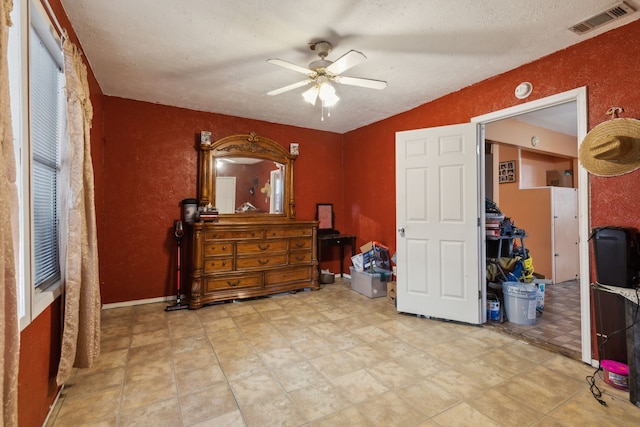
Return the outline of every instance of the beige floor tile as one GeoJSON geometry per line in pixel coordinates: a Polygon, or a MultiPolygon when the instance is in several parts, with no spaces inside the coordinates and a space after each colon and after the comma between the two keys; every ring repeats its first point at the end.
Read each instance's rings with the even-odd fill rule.
{"type": "Polygon", "coordinates": [[[442,370],[428,377],[432,382],[451,393],[457,395],[466,400],[481,395],[484,391],[480,382],[469,377],[465,374],[454,368],[442,370]]]}
{"type": "Polygon", "coordinates": [[[372,420],[375,425],[381,427],[399,427],[414,426],[422,421],[426,421],[427,416],[392,392],[388,392],[366,401],[358,405],[359,410],[372,420]]]}
{"type": "Polygon", "coordinates": [[[125,366],[95,371],[85,374],[77,374],[71,381],[67,383],[67,394],[69,397],[78,396],[85,396],[112,387],[122,387],[125,379],[125,366]]]}
{"type": "Polygon", "coordinates": [[[345,351],[356,363],[362,366],[369,367],[373,367],[388,359],[389,355],[385,353],[375,351],[374,347],[370,345],[362,345],[345,350],[345,351]]]}
{"type": "Polygon", "coordinates": [[[240,411],[233,411],[228,413],[227,413],[220,416],[211,418],[189,426],[190,427],[246,427],[244,420],[240,411]]]}
{"type": "Polygon", "coordinates": [[[307,421],[304,416],[298,410],[295,403],[286,395],[278,395],[272,399],[256,403],[243,408],[242,413],[248,426],[251,427],[296,427],[304,425],[307,421]]]}
{"type": "Polygon", "coordinates": [[[322,356],[323,355],[330,354],[333,350],[330,344],[326,339],[319,337],[315,337],[307,340],[294,342],[291,344],[293,348],[304,356],[305,358],[310,359],[322,356]]]}
{"type": "Polygon", "coordinates": [[[219,361],[212,348],[203,348],[198,350],[195,350],[191,353],[181,353],[174,355],[173,360],[174,369],[177,374],[187,372],[200,367],[219,365],[219,361]]]}
{"type": "Polygon", "coordinates": [[[230,413],[239,409],[236,403],[232,393],[227,384],[223,384],[218,386],[213,387],[190,394],[180,396],[180,405],[183,424],[187,426],[209,419],[221,416],[230,413]]]}
{"type": "Polygon", "coordinates": [[[494,389],[487,391],[484,395],[468,402],[475,409],[490,418],[505,426],[511,426],[528,425],[542,419],[543,414],[535,410],[527,405],[528,396],[520,396],[506,395],[494,389]]]}
{"type": "Polygon", "coordinates": [[[333,350],[338,350],[342,351],[350,349],[358,346],[365,345],[365,342],[358,337],[354,334],[349,331],[342,331],[334,335],[326,337],[326,339],[330,344],[333,350]]]}
{"type": "Polygon", "coordinates": [[[252,305],[248,302],[235,302],[233,303],[225,304],[222,306],[228,314],[232,317],[238,317],[252,314],[256,314],[257,312],[252,305]]]}
{"type": "Polygon", "coordinates": [[[230,386],[237,402],[242,408],[258,402],[272,399],[278,395],[285,395],[286,393],[282,386],[273,375],[272,373],[264,373],[245,378],[231,383],[230,386]]]}
{"type": "Polygon", "coordinates": [[[181,418],[177,398],[166,400],[142,406],[129,410],[123,410],[120,416],[119,423],[121,427],[147,426],[162,427],[173,427],[181,425],[181,418]]]}
{"type": "Polygon", "coordinates": [[[329,379],[335,378],[361,369],[361,366],[354,361],[343,352],[337,352],[315,358],[310,360],[310,363],[322,374],[329,379]]]}
{"type": "Polygon", "coordinates": [[[289,343],[286,338],[277,332],[273,332],[260,335],[248,336],[248,339],[256,350],[260,352],[266,352],[289,346],[289,343]]]}
{"type": "Polygon", "coordinates": [[[226,383],[226,379],[220,366],[216,362],[215,364],[203,365],[196,365],[195,369],[177,373],[176,378],[179,394],[188,394],[213,386],[226,383]]]}
{"type": "Polygon", "coordinates": [[[231,353],[227,356],[219,356],[220,365],[228,381],[233,382],[243,378],[268,371],[269,369],[255,351],[251,351],[242,354],[237,357],[233,357],[231,353]]]}
{"type": "Polygon", "coordinates": [[[122,368],[126,366],[128,355],[128,349],[119,349],[112,351],[101,351],[100,357],[96,360],[91,368],[87,369],[78,369],[77,372],[79,376],[90,375],[98,371],[105,370],[105,369],[122,368]]]}
{"type": "Polygon", "coordinates": [[[292,399],[297,406],[298,411],[302,413],[307,420],[315,420],[338,411],[346,408],[350,406],[349,402],[345,400],[335,387],[328,382],[317,382],[310,386],[295,390],[289,394],[292,399]]]}
{"type": "Polygon", "coordinates": [[[297,351],[290,347],[280,347],[265,351],[260,351],[259,354],[262,360],[269,369],[276,369],[304,361],[304,356],[297,351]]]}
{"type": "Polygon", "coordinates": [[[322,374],[319,373],[312,364],[307,361],[303,361],[274,370],[274,375],[282,385],[285,390],[289,392],[321,382],[325,380],[322,374]]]}
{"type": "Polygon", "coordinates": [[[406,386],[395,390],[396,394],[409,402],[424,414],[428,416],[433,416],[443,412],[462,401],[461,397],[444,389],[433,383],[423,381],[406,386]]]}
{"type": "Polygon", "coordinates": [[[384,385],[365,370],[363,369],[334,378],[329,381],[337,388],[340,393],[344,396],[352,403],[359,403],[389,391],[389,388],[384,385]]]}
{"type": "Polygon", "coordinates": [[[151,378],[169,376],[173,376],[174,370],[173,364],[171,360],[161,359],[155,360],[152,358],[145,363],[129,364],[127,368],[125,380],[127,383],[132,382],[146,380],[151,378]]]}
{"type": "Polygon", "coordinates": [[[500,426],[500,424],[492,420],[466,403],[463,402],[448,410],[434,417],[433,420],[438,426],[449,427],[447,426],[458,427],[495,427],[500,426]]]}
{"type": "Polygon", "coordinates": [[[150,360],[162,360],[171,361],[172,355],[171,345],[168,343],[159,343],[131,348],[129,352],[128,365],[145,364],[150,360]]]}
{"type": "Polygon", "coordinates": [[[310,423],[310,427],[372,427],[374,426],[373,422],[361,413],[357,408],[352,406],[323,418],[310,423]]]}
{"type": "Polygon", "coordinates": [[[132,336],[131,347],[138,347],[145,346],[153,344],[161,344],[169,346],[169,333],[167,328],[161,328],[153,331],[138,333],[134,333],[132,336]]]}
{"type": "Polygon", "coordinates": [[[414,371],[393,360],[387,360],[368,368],[368,372],[377,379],[384,385],[392,389],[398,388],[418,381],[421,377],[417,377],[414,371]]]}
{"type": "Polygon", "coordinates": [[[171,347],[173,355],[188,353],[189,354],[204,350],[213,351],[212,346],[208,337],[205,333],[201,333],[184,337],[171,338],[171,347]]]}
{"type": "Polygon", "coordinates": [[[146,379],[140,381],[128,382],[124,385],[123,398],[121,409],[126,410],[147,406],[158,402],[177,398],[177,394],[176,385],[173,373],[165,376],[157,376],[146,379]]]}
{"type": "Polygon", "coordinates": [[[111,420],[118,414],[120,402],[122,397],[122,386],[117,386],[104,389],[89,396],[85,395],[77,395],[76,397],[68,396],[64,399],[64,403],[56,419],[55,426],[76,426],[93,424],[105,421],[111,420]]]}

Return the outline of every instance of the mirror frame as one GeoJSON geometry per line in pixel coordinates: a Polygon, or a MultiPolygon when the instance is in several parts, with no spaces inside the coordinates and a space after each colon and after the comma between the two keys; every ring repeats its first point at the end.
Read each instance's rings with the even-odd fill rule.
{"type": "Polygon", "coordinates": [[[283,213],[278,215],[266,212],[256,213],[243,213],[219,214],[226,219],[241,219],[249,217],[295,219],[295,200],[293,188],[293,182],[294,162],[298,155],[289,153],[287,149],[280,144],[266,137],[259,136],[254,132],[247,134],[232,135],[218,140],[210,144],[201,143],[199,147],[198,172],[198,197],[200,206],[206,206],[210,203],[215,207],[216,159],[230,157],[245,157],[273,161],[285,165],[285,173],[283,185],[283,213]]]}

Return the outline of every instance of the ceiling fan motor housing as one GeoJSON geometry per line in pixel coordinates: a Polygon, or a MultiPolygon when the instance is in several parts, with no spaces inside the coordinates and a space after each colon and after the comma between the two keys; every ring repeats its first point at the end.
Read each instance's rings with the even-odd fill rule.
{"type": "Polygon", "coordinates": [[[319,57],[323,59],[329,54],[332,49],[332,44],[326,41],[320,41],[310,45],[311,50],[312,50],[316,51],[319,57]]]}

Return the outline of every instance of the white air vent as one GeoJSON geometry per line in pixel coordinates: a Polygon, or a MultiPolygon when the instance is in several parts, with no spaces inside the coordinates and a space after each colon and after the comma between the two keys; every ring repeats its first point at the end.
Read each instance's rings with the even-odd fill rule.
{"type": "Polygon", "coordinates": [[[601,13],[583,21],[569,28],[572,31],[577,34],[581,35],[589,31],[618,19],[634,12],[634,9],[624,2],[621,2],[613,7],[601,13]]]}

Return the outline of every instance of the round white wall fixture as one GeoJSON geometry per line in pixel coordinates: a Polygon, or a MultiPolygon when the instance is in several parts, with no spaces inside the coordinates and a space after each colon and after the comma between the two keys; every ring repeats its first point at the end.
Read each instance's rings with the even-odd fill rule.
{"type": "Polygon", "coordinates": [[[533,136],[531,139],[531,145],[534,147],[538,146],[538,145],[540,142],[540,140],[538,136],[533,136]]]}
{"type": "Polygon", "coordinates": [[[516,98],[521,99],[523,99],[527,97],[532,93],[533,87],[531,83],[527,82],[523,82],[517,86],[515,90],[515,94],[516,98]]]}

